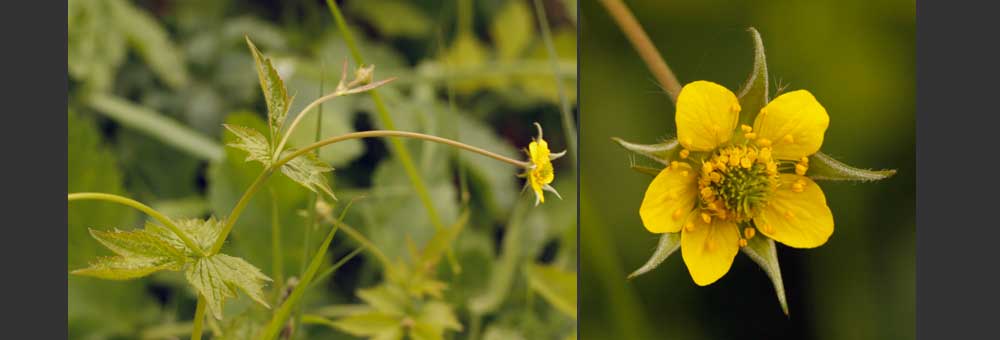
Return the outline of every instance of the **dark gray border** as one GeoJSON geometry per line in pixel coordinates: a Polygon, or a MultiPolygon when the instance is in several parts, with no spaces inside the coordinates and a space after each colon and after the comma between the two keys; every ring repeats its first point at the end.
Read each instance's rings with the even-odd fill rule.
{"type": "Polygon", "coordinates": [[[8,3],[0,19],[0,39],[3,43],[2,62],[4,88],[0,144],[3,148],[2,165],[3,235],[0,239],[0,256],[3,260],[3,305],[5,310],[3,338],[20,339],[57,339],[67,337],[67,318],[66,211],[63,196],[67,189],[66,121],[68,78],[66,58],[67,54],[67,3],[56,1],[8,3]]]}
{"type": "Polygon", "coordinates": [[[1000,53],[997,48],[998,33],[995,3],[972,1],[918,1],[917,6],[917,152],[917,333],[920,339],[972,339],[995,338],[1000,304],[1000,280],[996,275],[1000,267],[1000,222],[997,218],[1000,183],[998,172],[998,115],[1000,111],[1000,53]]]}

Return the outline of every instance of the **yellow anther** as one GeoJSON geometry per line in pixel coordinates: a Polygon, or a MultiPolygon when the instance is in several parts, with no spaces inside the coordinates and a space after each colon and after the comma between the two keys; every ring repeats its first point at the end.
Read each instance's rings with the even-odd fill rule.
{"type": "Polygon", "coordinates": [[[767,163],[766,170],[767,171],[769,175],[773,175],[777,174],[777,164],[772,162],[771,163],[767,163]]]}
{"type": "Polygon", "coordinates": [[[704,197],[711,198],[715,195],[714,194],[713,190],[709,187],[705,187],[701,189],[700,194],[704,197]]]}
{"type": "Polygon", "coordinates": [[[764,224],[766,225],[761,226],[761,228],[764,233],[773,235],[774,234],[774,230],[772,226],[768,224],[764,224]]]}
{"type": "Polygon", "coordinates": [[[716,172],[714,172],[709,175],[710,180],[717,183],[721,181],[722,179],[722,175],[716,172]]]}
{"type": "Polygon", "coordinates": [[[710,202],[705,206],[710,210],[718,210],[718,205],[713,201],[714,202],[710,202]]]}
{"type": "Polygon", "coordinates": [[[704,212],[702,212],[701,215],[702,220],[706,223],[711,223],[712,218],[711,217],[710,215],[704,212]]]}
{"type": "Polygon", "coordinates": [[[795,165],[795,172],[797,175],[804,176],[807,170],[808,170],[808,166],[800,163],[795,165]]]}
{"type": "Polygon", "coordinates": [[[729,165],[733,167],[735,167],[739,165],[741,160],[741,157],[739,157],[736,155],[732,155],[729,159],[729,165]]]}
{"type": "Polygon", "coordinates": [[[745,133],[744,136],[746,139],[751,140],[755,139],[757,137],[756,133],[748,132],[750,133],[745,133]]]}
{"type": "Polygon", "coordinates": [[[680,156],[682,159],[686,159],[689,155],[689,150],[685,149],[682,149],[680,152],[680,156]]]}
{"type": "Polygon", "coordinates": [[[672,215],[672,218],[676,220],[681,218],[682,217],[684,212],[682,208],[677,208],[672,215]]]}
{"type": "Polygon", "coordinates": [[[672,161],[670,165],[670,168],[673,169],[678,169],[676,168],[680,167],[680,162],[676,161],[672,161]]]}
{"type": "Polygon", "coordinates": [[[761,149],[760,149],[758,157],[762,162],[769,162],[771,159],[771,149],[766,147],[761,149]]]}
{"type": "Polygon", "coordinates": [[[800,160],[800,162],[804,164],[808,164],[809,162],[809,158],[805,156],[803,156],[800,160]]]}
{"type": "Polygon", "coordinates": [[[794,183],[793,183],[791,187],[791,189],[793,192],[800,193],[804,191],[804,183],[798,182],[798,181],[794,183]]]}
{"type": "Polygon", "coordinates": [[[749,168],[752,166],[753,162],[754,161],[750,159],[752,158],[748,156],[747,157],[743,157],[740,161],[740,165],[744,168],[749,168]]]}
{"type": "Polygon", "coordinates": [[[705,162],[702,167],[702,172],[706,174],[712,173],[713,171],[713,167],[711,162],[705,162]]]}
{"type": "Polygon", "coordinates": [[[751,227],[749,227],[744,229],[744,235],[746,239],[752,239],[755,235],[755,229],[751,227]]]}
{"type": "Polygon", "coordinates": [[[744,124],[743,123],[740,127],[743,132],[748,133],[752,132],[752,127],[748,125],[744,124]]]}
{"type": "Polygon", "coordinates": [[[739,246],[742,248],[747,246],[747,241],[748,240],[740,238],[742,239],[739,239],[739,246]]]}
{"type": "Polygon", "coordinates": [[[783,137],[783,142],[789,144],[795,143],[794,142],[794,137],[790,134],[788,134],[783,137]]]}
{"type": "Polygon", "coordinates": [[[761,139],[757,139],[756,142],[757,144],[763,147],[768,147],[772,145],[772,143],[769,139],[765,138],[759,138],[761,139]]]}

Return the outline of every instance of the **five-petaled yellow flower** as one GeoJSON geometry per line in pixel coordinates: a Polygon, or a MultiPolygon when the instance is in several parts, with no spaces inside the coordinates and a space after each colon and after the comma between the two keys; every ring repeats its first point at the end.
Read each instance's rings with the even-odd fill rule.
{"type": "Polygon", "coordinates": [[[534,123],[538,130],[538,137],[533,139],[528,148],[527,153],[529,157],[530,166],[526,167],[526,171],[520,176],[527,178],[526,186],[530,186],[536,196],[536,206],[540,203],[544,203],[544,198],[543,191],[547,191],[551,192],[561,199],[559,194],[550,184],[554,179],[554,170],[551,161],[559,158],[565,155],[566,151],[555,153],[551,153],[546,142],[543,138],[542,128],[538,123],[534,123]]]}
{"type": "Polygon", "coordinates": [[[753,127],[746,125],[737,127],[741,108],[736,96],[723,86],[707,81],[695,81],[684,86],[677,99],[676,120],[678,141],[683,148],[679,154],[681,160],[673,162],[658,174],[647,189],[639,212],[645,228],[654,233],[681,232],[682,257],[695,283],[702,286],[713,283],[727,273],[739,249],[758,233],[789,246],[797,248],[813,248],[824,244],[833,232],[833,218],[823,193],[814,181],[805,176],[808,166],[808,157],[819,150],[829,123],[829,115],[809,91],[800,90],[782,94],[767,104],[757,115],[753,127]]]}

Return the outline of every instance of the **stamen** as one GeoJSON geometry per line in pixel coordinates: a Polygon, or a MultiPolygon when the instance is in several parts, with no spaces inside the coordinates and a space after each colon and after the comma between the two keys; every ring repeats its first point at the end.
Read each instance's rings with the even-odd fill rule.
{"type": "Polygon", "coordinates": [[[703,220],[706,224],[711,223],[711,217],[708,213],[702,212],[701,215],[702,220],[703,220]]]}
{"type": "Polygon", "coordinates": [[[748,133],[752,132],[752,127],[748,125],[744,124],[743,123],[740,127],[743,132],[748,133]]]}
{"type": "Polygon", "coordinates": [[[680,156],[682,159],[686,159],[689,155],[689,150],[685,149],[682,149],[680,152],[680,156]]]}
{"type": "Polygon", "coordinates": [[[752,239],[755,235],[755,229],[751,227],[748,227],[744,229],[744,235],[746,239],[752,239]]]}
{"type": "Polygon", "coordinates": [[[773,144],[772,143],[769,139],[765,138],[761,138],[757,140],[756,143],[762,147],[769,147],[773,144]]]}
{"type": "Polygon", "coordinates": [[[797,175],[804,176],[808,169],[808,166],[800,163],[795,165],[795,172],[797,175]]]}
{"type": "Polygon", "coordinates": [[[742,238],[740,239],[739,240],[739,246],[742,248],[747,246],[747,240],[742,238]]]}

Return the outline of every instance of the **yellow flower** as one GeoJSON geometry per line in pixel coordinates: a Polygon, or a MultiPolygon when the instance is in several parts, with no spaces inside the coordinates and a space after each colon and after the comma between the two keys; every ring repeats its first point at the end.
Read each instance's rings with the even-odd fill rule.
{"type": "Polygon", "coordinates": [[[639,212],[645,228],[654,233],[681,232],[682,257],[695,283],[704,286],[716,281],[727,273],[739,249],[758,233],[786,245],[797,248],[813,248],[824,244],[833,232],[833,218],[822,191],[814,181],[804,175],[808,168],[808,157],[818,151],[829,123],[829,115],[809,91],[801,90],[782,94],[761,109],[752,126],[737,126],[741,109],[736,96],[723,86],[707,81],[696,81],[683,86],[677,100],[676,124],[683,157],[660,172],[647,189],[639,212]]]}
{"type": "Polygon", "coordinates": [[[543,191],[547,191],[551,192],[561,199],[559,194],[550,184],[554,179],[554,170],[551,161],[559,158],[565,155],[566,151],[555,153],[551,153],[546,142],[543,138],[542,127],[537,123],[534,124],[538,130],[538,136],[529,144],[527,152],[530,164],[521,176],[527,178],[526,187],[530,186],[536,196],[536,206],[540,203],[544,203],[544,198],[543,191]]]}

